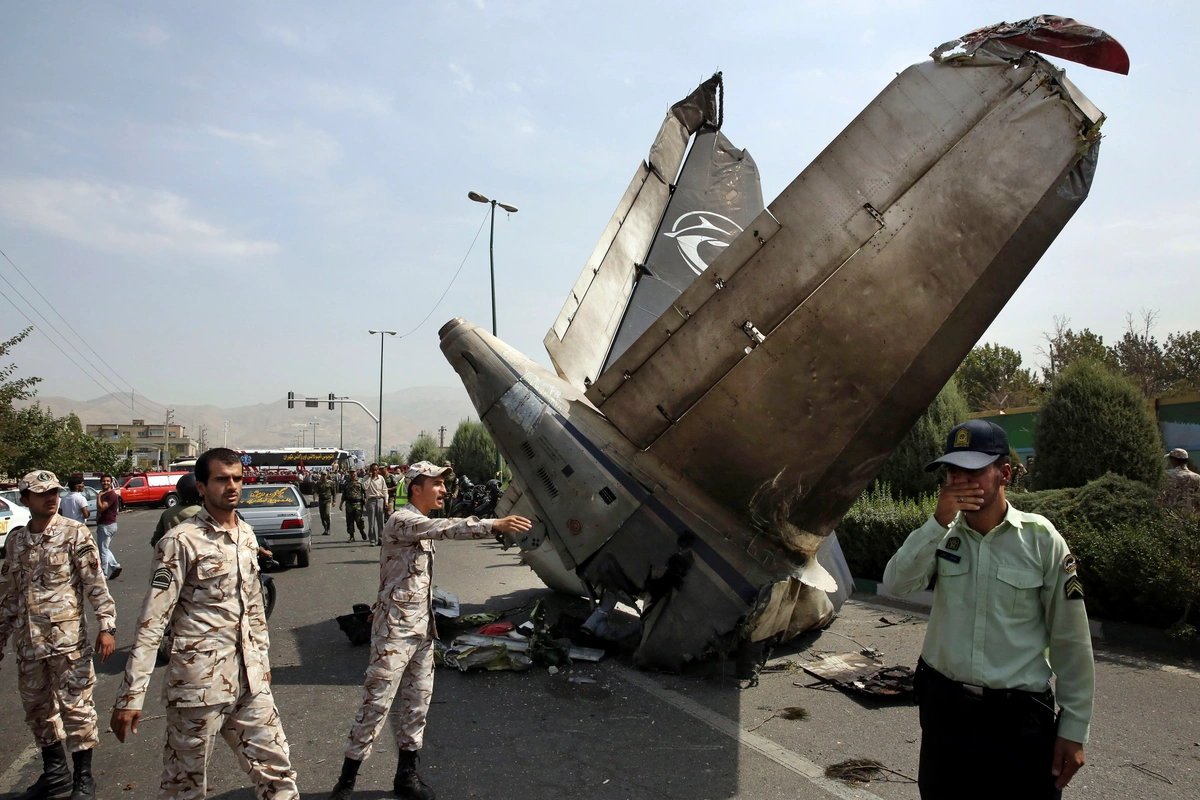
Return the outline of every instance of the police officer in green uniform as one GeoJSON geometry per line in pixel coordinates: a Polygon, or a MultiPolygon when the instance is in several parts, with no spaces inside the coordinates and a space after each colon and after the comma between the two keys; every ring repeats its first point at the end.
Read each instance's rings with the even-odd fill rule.
{"type": "Polygon", "coordinates": [[[327,471],[322,471],[315,484],[314,491],[318,498],[320,517],[324,529],[322,535],[330,535],[330,511],[336,485],[327,471]]]}
{"type": "Polygon", "coordinates": [[[1094,665],[1083,589],[1076,562],[1065,541],[1046,518],[1017,510],[1005,498],[1005,487],[1012,479],[1007,436],[1001,427],[983,420],[972,420],[951,430],[943,456],[926,467],[930,471],[946,464],[949,472],[932,518],[910,535],[886,567],[883,584],[892,594],[903,597],[926,589],[936,574],[935,595],[915,682],[922,736],[918,782],[922,800],[946,798],[1057,798],[1084,762],[1083,746],[1088,740],[1094,693],[1094,665]],[[1057,676],[1057,714],[1050,678],[1057,676]]]}
{"type": "Polygon", "coordinates": [[[347,530],[350,542],[354,542],[354,528],[356,524],[361,537],[365,542],[367,538],[364,520],[365,491],[362,486],[361,482],[353,472],[349,472],[346,476],[339,508],[345,508],[347,530]]]}

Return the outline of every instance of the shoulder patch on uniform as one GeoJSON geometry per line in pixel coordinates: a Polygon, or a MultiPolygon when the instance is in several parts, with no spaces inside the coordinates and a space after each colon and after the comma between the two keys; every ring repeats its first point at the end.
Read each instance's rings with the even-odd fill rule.
{"type": "Polygon", "coordinates": [[[97,550],[92,543],[87,543],[76,549],[76,556],[81,558],[97,550]]]}
{"type": "Polygon", "coordinates": [[[946,545],[946,549],[952,551],[956,551],[960,548],[961,544],[961,539],[958,537],[952,537],[947,540],[946,545]]]}
{"type": "Polygon", "coordinates": [[[1077,576],[1073,576],[1064,584],[1064,589],[1065,599],[1069,600],[1076,599],[1084,600],[1084,592],[1082,584],[1077,576]]]}
{"type": "Polygon", "coordinates": [[[151,587],[159,589],[168,589],[173,579],[173,575],[169,569],[163,567],[154,572],[151,582],[151,587]]]}
{"type": "Polygon", "coordinates": [[[1077,560],[1075,556],[1069,553],[1064,557],[1063,564],[1063,568],[1066,573],[1070,574],[1075,572],[1077,568],[1077,560]]]}

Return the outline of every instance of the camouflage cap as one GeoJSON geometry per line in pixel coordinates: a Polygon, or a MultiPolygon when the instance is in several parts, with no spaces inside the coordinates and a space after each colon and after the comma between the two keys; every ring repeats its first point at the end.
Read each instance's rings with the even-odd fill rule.
{"type": "Polygon", "coordinates": [[[64,487],[59,483],[55,474],[47,470],[35,470],[26,474],[18,483],[17,489],[22,492],[26,491],[37,493],[60,490],[64,487]]]}
{"type": "Polygon", "coordinates": [[[405,479],[409,485],[419,476],[441,477],[453,471],[451,467],[439,467],[428,461],[421,461],[414,464],[410,465],[405,473],[405,479]]]}
{"type": "Polygon", "coordinates": [[[1182,448],[1173,448],[1167,455],[1167,457],[1185,461],[1189,460],[1189,455],[1188,451],[1182,448]]]}

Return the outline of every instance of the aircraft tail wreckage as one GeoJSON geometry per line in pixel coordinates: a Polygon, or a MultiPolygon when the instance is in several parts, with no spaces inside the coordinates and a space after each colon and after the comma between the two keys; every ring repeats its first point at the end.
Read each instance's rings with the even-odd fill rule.
{"type": "Polygon", "coordinates": [[[513,480],[499,510],[532,518],[535,528],[515,542],[549,587],[640,603],[643,610],[637,664],[672,670],[748,641],[782,640],[829,621],[849,589],[847,572],[835,579],[826,567],[837,565],[827,537],[1088,195],[1097,163],[1103,114],[1040,52],[1126,74],[1126,52],[1108,34],[1072,20],[1047,16],[981,29],[933,50],[932,60],[907,68],[765,209],[754,160],[723,136],[719,73],[671,109],[544,342],[558,374],[551,373],[475,325],[456,318],[440,329],[441,346],[512,469],[513,480]]]}

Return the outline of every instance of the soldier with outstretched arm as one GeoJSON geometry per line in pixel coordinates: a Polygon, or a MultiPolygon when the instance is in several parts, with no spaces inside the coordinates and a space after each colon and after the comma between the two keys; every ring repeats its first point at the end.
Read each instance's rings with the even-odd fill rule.
{"type": "Polygon", "coordinates": [[[199,456],[195,467],[196,483],[205,505],[195,516],[170,529],[156,545],[153,574],[111,720],[111,728],[121,742],[136,732],[160,640],[168,623],[173,623],[173,638],[164,687],[167,730],[159,800],[203,800],[207,791],[206,770],[213,742],[218,734],[225,739],[253,780],[259,800],[292,800],[299,797],[287,743],[270,688],[269,642],[258,570],[258,544],[252,528],[235,514],[242,488],[243,468],[237,452],[216,447],[199,456]]]}
{"type": "Polygon", "coordinates": [[[0,661],[10,635],[14,637],[19,691],[28,724],[42,752],[43,773],[29,789],[15,796],[15,800],[40,800],[71,789],[70,800],[85,800],[96,797],[96,786],[91,771],[92,751],[98,743],[97,718],[93,698],[95,676],[83,608],[84,598],[92,605],[100,631],[95,646],[104,662],[115,651],[115,608],[101,568],[98,550],[86,525],[57,514],[60,485],[52,471],[34,470],[17,483],[21,501],[31,512],[30,522],[9,532],[6,557],[0,572],[0,661]],[[74,773],[68,768],[63,739],[73,759],[74,773]]]}
{"type": "Polygon", "coordinates": [[[1087,742],[1093,708],[1094,666],[1089,628],[1077,563],[1065,540],[1045,517],[1016,510],[1006,498],[1005,489],[1012,477],[1007,436],[1002,428],[986,420],[973,420],[951,429],[944,455],[926,467],[931,470],[947,464],[948,475],[933,516],[910,535],[885,568],[883,584],[898,597],[925,590],[936,573],[935,595],[915,682],[922,735],[918,780],[922,800],[949,798],[1058,798],[1084,760],[1083,745],[1087,742]],[[1049,682],[1056,675],[1057,699],[1049,682]]]}
{"type": "Polygon", "coordinates": [[[365,678],[363,703],[354,720],[346,745],[341,775],[330,796],[331,800],[348,800],[352,794],[359,767],[368,756],[388,714],[400,754],[393,789],[402,800],[433,800],[435,794],[421,779],[416,769],[433,688],[433,640],[437,637],[433,613],[431,580],[436,539],[476,539],[492,537],[494,532],[517,533],[531,529],[530,520],[513,515],[497,520],[463,519],[430,519],[429,513],[442,507],[446,494],[445,477],[451,470],[422,461],[410,466],[406,473],[409,502],[391,516],[383,528],[380,592],[373,608],[371,654],[365,678]],[[392,705],[398,691],[400,696],[397,708],[392,705]]]}

